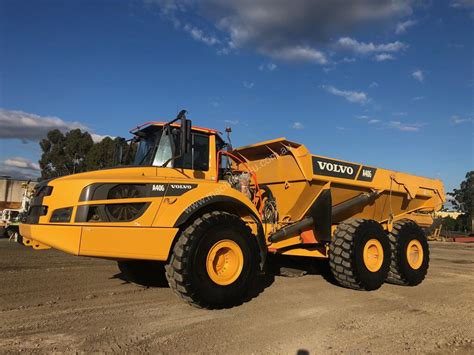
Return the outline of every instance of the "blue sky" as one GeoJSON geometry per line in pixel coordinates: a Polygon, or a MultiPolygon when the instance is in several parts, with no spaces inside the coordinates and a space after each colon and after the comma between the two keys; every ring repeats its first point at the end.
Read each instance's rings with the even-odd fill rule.
{"type": "Polygon", "coordinates": [[[281,136],[305,144],[313,153],[443,179],[448,190],[458,186],[467,171],[473,169],[474,80],[473,75],[474,0],[447,1],[325,0],[270,1],[266,0],[226,0],[39,1],[0,0],[0,68],[1,72],[0,113],[0,174],[37,176],[37,161],[41,153],[37,142],[48,129],[84,128],[96,135],[127,136],[131,127],[149,120],[164,120],[174,117],[179,109],[186,108],[194,124],[221,129],[232,125],[234,145],[244,145],[281,136]]]}

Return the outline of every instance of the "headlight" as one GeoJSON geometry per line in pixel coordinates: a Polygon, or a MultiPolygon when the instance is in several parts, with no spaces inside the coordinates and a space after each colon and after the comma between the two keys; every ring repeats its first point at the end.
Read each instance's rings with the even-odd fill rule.
{"type": "Polygon", "coordinates": [[[71,217],[72,213],[73,207],[66,207],[68,208],[63,208],[54,210],[50,219],[50,222],[70,222],[71,217]]]}

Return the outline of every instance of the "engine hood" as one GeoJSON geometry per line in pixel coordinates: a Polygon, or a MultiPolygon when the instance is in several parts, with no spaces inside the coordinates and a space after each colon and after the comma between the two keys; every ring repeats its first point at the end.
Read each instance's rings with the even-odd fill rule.
{"type": "Polygon", "coordinates": [[[149,178],[156,177],[158,168],[154,167],[147,167],[140,166],[136,167],[121,167],[99,170],[69,175],[53,179],[48,182],[48,184],[55,184],[59,182],[75,180],[88,180],[101,181],[120,180],[132,178],[137,179],[151,177],[149,178]]]}

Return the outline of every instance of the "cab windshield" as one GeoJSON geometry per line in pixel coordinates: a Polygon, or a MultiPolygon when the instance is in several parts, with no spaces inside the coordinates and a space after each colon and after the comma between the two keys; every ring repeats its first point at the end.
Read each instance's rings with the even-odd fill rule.
{"type": "Polygon", "coordinates": [[[178,148],[180,140],[180,133],[179,129],[173,128],[169,130],[163,130],[163,127],[151,126],[146,129],[141,131],[133,165],[140,166],[150,166],[176,168],[190,169],[204,171],[209,170],[209,135],[198,132],[192,132],[191,141],[191,151],[183,155],[179,155],[178,148]]]}

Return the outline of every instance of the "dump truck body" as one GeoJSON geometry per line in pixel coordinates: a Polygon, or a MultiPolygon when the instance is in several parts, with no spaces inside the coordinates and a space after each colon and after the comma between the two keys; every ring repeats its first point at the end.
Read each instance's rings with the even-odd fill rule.
{"type": "Polygon", "coordinates": [[[328,258],[336,273],[343,269],[339,264],[349,254],[353,257],[344,264],[352,264],[348,274],[361,274],[353,277],[341,274],[340,283],[350,288],[375,289],[387,279],[414,284],[426,274],[427,264],[413,265],[413,270],[423,269],[415,279],[394,265],[389,274],[389,262],[397,257],[398,240],[416,244],[402,245],[408,257],[411,249],[419,262],[427,252],[423,237],[410,221],[410,214],[440,209],[444,201],[444,193],[441,181],[311,154],[305,146],[282,138],[232,150],[215,130],[195,127],[180,113],[181,123],[149,123],[131,130],[139,143],[135,162],[138,166],[121,167],[66,176],[37,184],[26,223],[20,226],[24,244],[39,249],[52,247],[75,255],[92,256],[118,260],[122,269],[140,272],[137,262],[148,260],[165,262],[169,285],[191,303],[203,307],[213,307],[235,302],[240,299],[259,270],[263,270],[268,253],[328,258]],[[391,253],[389,236],[395,238],[391,253]],[[412,240],[405,235],[419,236],[412,240]]]}
{"type": "MultiPolygon", "coordinates": [[[[257,175],[259,184],[270,188],[274,197],[278,196],[277,204],[279,219],[277,229],[299,221],[305,217],[322,192],[330,190],[332,211],[340,206],[363,195],[375,192],[376,196],[366,203],[355,204],[332,216],[330,224],[334,226],[347,218],[366,218],[376,220],[388,229],[393,222],[411,216],[418,221],[420,211],[426,212],[440,210],[445,200],[445,194],[442,181],[346,161],[311,154],[304,145],[288,141],[285,137],[235,149],[234,154],[239,155],[257,175]]],[[[301,244],[301,234],[269,247],[277,249],[283,246],[287,247],[290,243],[301,244]]],[[[315,241],[325,240],[324,236],[315,234],[315,241]]],[[[302,251],[302,255],[309,254],[302,251]]]]}

